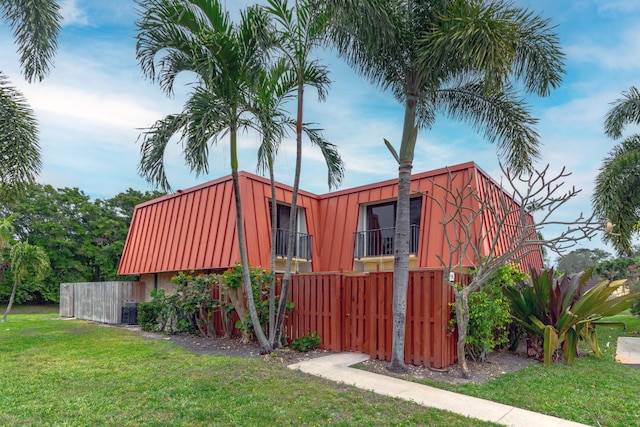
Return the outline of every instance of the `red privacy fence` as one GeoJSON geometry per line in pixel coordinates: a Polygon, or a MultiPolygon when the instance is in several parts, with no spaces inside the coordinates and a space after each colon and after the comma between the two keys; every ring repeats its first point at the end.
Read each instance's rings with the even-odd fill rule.
{"type": "MultiPolygon", "coordinates": [[[[362,352],[381,360],[390,360],[392,347],[393,272],[377,272],[359,275],[336,273],[314,274],[297,274],[292,276],[291,298],[295,305],[293,312],[289,313],[286,325],[288,338],[294,339],[316,331],[322,340],[321,348],[333,351],[353,351],[362,352]]],[[[456,360],[455,337],[447,329],[451,314],[450,304],[454,301],[453,291],[443,283],[443,270],[416,270],[410,272],[407,302],[407,317],[405,341],[405,363],[441,368],[452,365],[456,360]]]]}

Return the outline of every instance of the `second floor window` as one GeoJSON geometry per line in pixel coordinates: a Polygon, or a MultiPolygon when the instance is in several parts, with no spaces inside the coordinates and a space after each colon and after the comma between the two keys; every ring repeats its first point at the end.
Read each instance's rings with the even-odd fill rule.
{"type": "MultiPolygon", "coordinates": [[[[287,256],[288,243],[290,227],[290,221],[292,213],[291,205],[277,204],[276,227],[276,255],[283,257],[287,256]]],[[[295,239],[294,258],[311,259],[311,236],[307,234],[306,218],[304,208],[299,208],[295,210],[296,218],[296,222],[294,231],[295,235],[295,239]]]]}
{"type": "MultiPolygon", "coordinates": [[[[364,206],[365,212],[363,218],[361,215],[361,223],[360,230],[356,234],[356,258],[372,256],[386,256],[393,255],[397,207],[397,201],[392,201],[383,203],[364,206]]],[[[414,254],[417,253],[422,205],[422,197],[418,197],[410,199],[410,253],[414,254]]]]}

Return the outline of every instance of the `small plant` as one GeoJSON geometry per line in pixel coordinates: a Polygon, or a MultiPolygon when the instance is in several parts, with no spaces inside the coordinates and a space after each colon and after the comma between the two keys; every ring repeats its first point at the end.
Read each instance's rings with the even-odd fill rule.
{"type": "Polygon", "coordinates": [[[321,339],[315,330],[312,334],[297,338],[292,341],[289,346],[291,349],[302,352],[306,352],[320,347],[321,339]]]}

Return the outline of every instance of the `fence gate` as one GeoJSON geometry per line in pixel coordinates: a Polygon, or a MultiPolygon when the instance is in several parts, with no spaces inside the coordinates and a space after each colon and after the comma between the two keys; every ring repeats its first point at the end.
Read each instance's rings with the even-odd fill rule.
{"type": "MultiPolygon", "coordinates": [[[[333,351],[350,351],[366,353],[374,358],[390,361],[392,351],[393,307],[393,272],[374,272],[362,275],[346,275],[337,273],[321,274],[297,274],[292,276],[291,298],[295,305],[294,311],[287,316],[287,335],[292,339],[316,332],[322,339],[321,347],[333,351]]],[[[450,314],[449,304],[453,301],[453,291],[443,283],[443,270],[412,270],[409,275],[405,340],[405,363],[442,368],[452,365],[455,361],[455,336],[447,331],[450,314]]]]}

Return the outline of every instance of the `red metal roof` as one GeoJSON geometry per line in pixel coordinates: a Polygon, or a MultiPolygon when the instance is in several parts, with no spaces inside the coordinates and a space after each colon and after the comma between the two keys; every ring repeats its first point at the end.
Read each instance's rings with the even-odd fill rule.
{"type": "MultiPolygon", "coordinates": [[[[204,270],[230,267],[240,259],[235,224],[235,208],[231,178],[228,176],[138,205],[135,210],[120,265],[119,274],[135,274],[187,270],[204,270]]],[[[397,198],[397,180],[395,179],[325,194],[317,195],[301,190],[298,197],[298,206],[305,209],[308,234],[313,235],[312,260],[313,271],[353,270],[354,252],[354,234],[358,229],[361,205],[397,198]]],[[[269,204],[271,194],[269,180],[246,172],[239,173],[248,259],[253,266],[269,266],[271,231],[269,204]]],[[[441,210],[428,198],[423,196],[420,239],[417,257],[419,267],[441,267],[437,256],[449,252],[443,234],[441,210]]],[[[447,186],[449,172],[457,174],[456,184],[467,181],[473,174],[473,182],[481,192],[497,184],[472,162],[413,175],[411,185],[412,193],[421,192],[442,198],[442,191],[432,181],[447,186]]],[[[277,198],[279,202],[291,204],[291,187],[277,182],[277,198]]],[[[523,265],[542,266],[542,257],[539,251],[528,255],[523,265]]]]}

